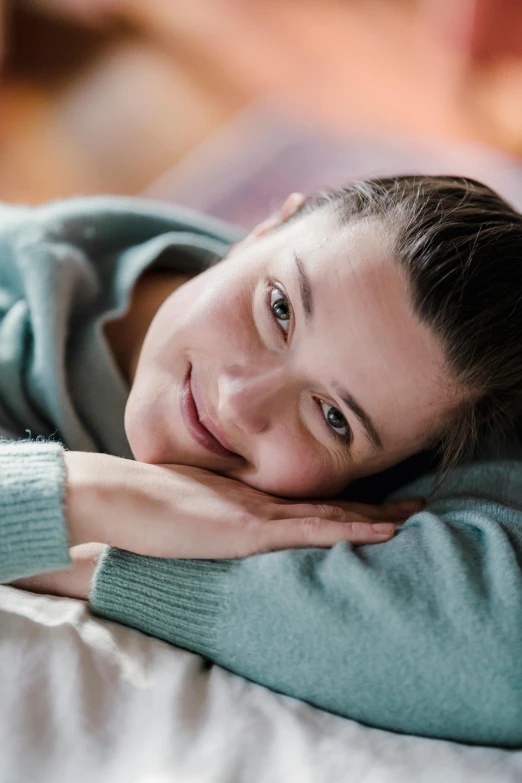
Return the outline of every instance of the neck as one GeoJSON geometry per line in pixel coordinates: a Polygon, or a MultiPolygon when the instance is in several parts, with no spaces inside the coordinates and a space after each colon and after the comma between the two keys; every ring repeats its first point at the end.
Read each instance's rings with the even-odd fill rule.
{"type": "Polygon", "coordinates": [[[152,269],[145,272],[138,280],[133,288],[129,310],[125,315],[104,325],[105,334],[120,370],[131,386],[134,380],[140,353],[147,333],[154,316],[168,296],[192,277],[178,274],[167,270],[156,270],[152,269]]]}

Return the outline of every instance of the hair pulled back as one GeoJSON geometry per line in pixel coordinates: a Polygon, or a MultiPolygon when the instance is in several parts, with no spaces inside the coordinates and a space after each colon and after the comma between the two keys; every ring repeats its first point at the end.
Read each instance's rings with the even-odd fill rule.
{"type": "Polygon", "coordinates": [[[415,176],[411,175],[359,181],[342,188],[319,193],[308,198],[291,219],[321,208],[333,208],[342,224],[356,220],[377,219],[383,227],[395,259],[406,271],[411,290],[414,310],[419,320],[432,329],[442,342],[451,378],[469,391],[442,432],[438,433],[434,445],[442,458],[442,470],[444,474],[493,432],[507,430],[521,411],[522,387],[522,216],[488,186],[469,178],[453,176],[415,176]]]}

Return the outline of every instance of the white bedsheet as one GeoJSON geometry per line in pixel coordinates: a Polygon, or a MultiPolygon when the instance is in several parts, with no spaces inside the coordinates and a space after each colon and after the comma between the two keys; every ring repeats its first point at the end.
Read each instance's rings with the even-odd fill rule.
{"type": "Polygon", "coordinates": [[[461,745],[394,734],[362,726],[265,689],[204,661],[198,656],[119,625],[93,617],[83,602],[25,593],[9,587],[0,587],[0,783],[84,783],[261,783],[364,783],[519,783],[522,779],[522,753],[461,745]]]}

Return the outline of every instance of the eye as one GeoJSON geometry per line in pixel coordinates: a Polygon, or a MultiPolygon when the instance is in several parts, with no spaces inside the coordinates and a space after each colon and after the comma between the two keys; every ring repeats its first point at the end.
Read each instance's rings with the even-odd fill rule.
{"type": "Polygon", "coordinates": [[[351,427],[342,413],[334,406],[329,403],[320,400],[321,407],[327,422],[330,427],[338,437],[345,441],[351,441],[352,435],[351,427]]]}
{"type": "Polygon", "coordinates": [[[272,287],[270,291],[269,302],[273,316],[278,323],[280,327],[286,335],[289,329],[291,317],[291,309],[289,301],[283,293],[276,287],[272,287]]]}

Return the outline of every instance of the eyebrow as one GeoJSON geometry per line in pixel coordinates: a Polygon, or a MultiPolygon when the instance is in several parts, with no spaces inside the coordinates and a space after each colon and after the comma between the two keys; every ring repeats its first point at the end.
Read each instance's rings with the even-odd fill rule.
{"type": "Polygon", "coordinates": [[[346,407],[351,410],[362,425],[369,441],[379,450],[383,451],[384,447],[381,439],[370,417],[350,393],[335,382],[332,385],[341,398],[346,407]]]}
{"type": "Polygon", "coordinates": [[[298,272],[300,293],[301,297],[302,305],[305,315],[305,319],[307,322],[311,320],[313,316],[313,305],[312,288],[308,277],[305,271],[303,262],[294,250],[294,258],[298,272]]]}
{"type": "MultiPolygon", "coordinates": [[[[369,441],[378,449],[383,451],[384,447],[381,439],[370,417],[362,407],[348,391],[334,381],[333,387],[342,400],[344,404],[356,417],[362,425],[369,441]]],[[[294,250],[294,257],[299,279],[299,286],[303,310],[305,314],[305,321],[309,322],[313,317],[314,308],[313,305],[312,288],[301,259],[294,250]]]]}

